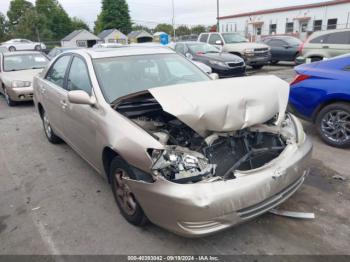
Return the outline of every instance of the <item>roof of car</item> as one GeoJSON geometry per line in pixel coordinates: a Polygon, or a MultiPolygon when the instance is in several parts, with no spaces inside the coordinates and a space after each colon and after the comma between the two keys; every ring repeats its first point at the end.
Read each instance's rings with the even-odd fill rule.
{"type": "Polygon", "coordinates": [[[162,54],[170,54],[175,53],[174,51],[169,48],[165,47],[147,46],[122,46],[119,48],[99,48],[75,50],[71,53],[84,54],[82,53],[88,54],[91,58],[95,59],[96,58],[105,58],[121,56],[141,55],[162,54]]]}
{"type": "Polygon", "coordinates": [[[14,56],[19,55],[34,54],[42,54],[41,52],[37,51],[18,51],[14,52],[7,52],[2,54],[5,56],[14,56]]]}

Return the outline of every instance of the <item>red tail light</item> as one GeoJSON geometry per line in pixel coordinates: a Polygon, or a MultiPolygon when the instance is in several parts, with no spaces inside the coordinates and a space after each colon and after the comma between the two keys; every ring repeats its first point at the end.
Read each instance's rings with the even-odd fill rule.
{"type": "Polygon", "coordinates": [[[198,52],[195,54],[200,55],[204,55],[204,52],[198,52]]]}
{"type": "Polygon", "coordinates": [[[290,84],[291,86],[306,80],[310,78],[310,76],[308,75],[298,74],[290,84]]]}

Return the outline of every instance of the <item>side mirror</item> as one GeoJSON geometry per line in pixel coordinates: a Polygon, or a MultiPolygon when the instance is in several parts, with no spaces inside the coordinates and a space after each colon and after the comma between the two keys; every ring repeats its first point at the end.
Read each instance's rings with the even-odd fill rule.
{"type": "Polygon", "coordinates": [[[223,42],[220,40],[218,40],[214,43],[217,45],[223,45],[223,42]]]}
{"type": "Polygon", "coordinates": [[[89,105],[92,106],[96,104],[96,101],[94,97],[90,97],[90,95],[84,91],[80,90],[74,90],[68,92],[68,101],[73,104],[89,105]]]}
{"type": "Polygon", "coordinates": [[[216,73],[212,73],[209,75],[212,80],[218,80],[219,79],[219,75],[216,73]]]}

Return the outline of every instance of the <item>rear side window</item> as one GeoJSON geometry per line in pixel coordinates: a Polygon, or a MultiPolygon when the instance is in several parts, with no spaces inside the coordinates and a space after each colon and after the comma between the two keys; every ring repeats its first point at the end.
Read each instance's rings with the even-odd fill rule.
{"type": "Polygon", "coordinates": [[[46,80],[47,80],[53,83],[58,86],[62,87],[63,89],[64,85],[64,81],[65,75],[68,65],[70,61],[71,56],[66,56],[68,55],[61,57],[54,63],[54,64],[50,69],[48,75],[47,73],[46,80]]]}
{"type": "Polygon", "coordinates": [[[211,34],[210,38],[209,39],[209,44],[216,45],[217,40],[218,41],[222,41],[222,40],[219,34],[211,34]]]}
{"type": "Polygon", "coordinates": [[[201,42],[205,42],[206,43],[208,39],[209,35],[210,34],[202,34],[200,37],[199,41],[201,42]]]}
{"type": "Polygon", "coordinates": [[[330,34],[326,42],[330,44],[350,44],[350,31],[345,31],[347,32],[338,32],[330,34]]]}
{"type": "Polygon", "coordinates": [[[325,34],[327,35],[323,35],[310,40],[310,43],[319,44],[321,44],[326,43],[327,39],[329,35],[330,34],[325,34]]]}
{"type": "Polygon", "coordinates": [[[92,88],[89,76],[88,70],[84,61],[78,57],[74,57],[70,70],[68,77],[68,90],[81,90],[87,92],[90,96],[92,88]]]}

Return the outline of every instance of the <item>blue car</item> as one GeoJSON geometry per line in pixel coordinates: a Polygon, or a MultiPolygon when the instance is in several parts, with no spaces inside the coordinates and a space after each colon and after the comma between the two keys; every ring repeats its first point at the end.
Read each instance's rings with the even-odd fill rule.
{"type": "Polygon", "coordinates": [[[301,118],[315,123],[316,127],[321,138],[328,144],[335,147],[345,148],[350,146],[350,54],[341,56],[327,60],[299,66],[295,68],[297,75],[291,85],[289,107],[290,111],[301,118]]]}

